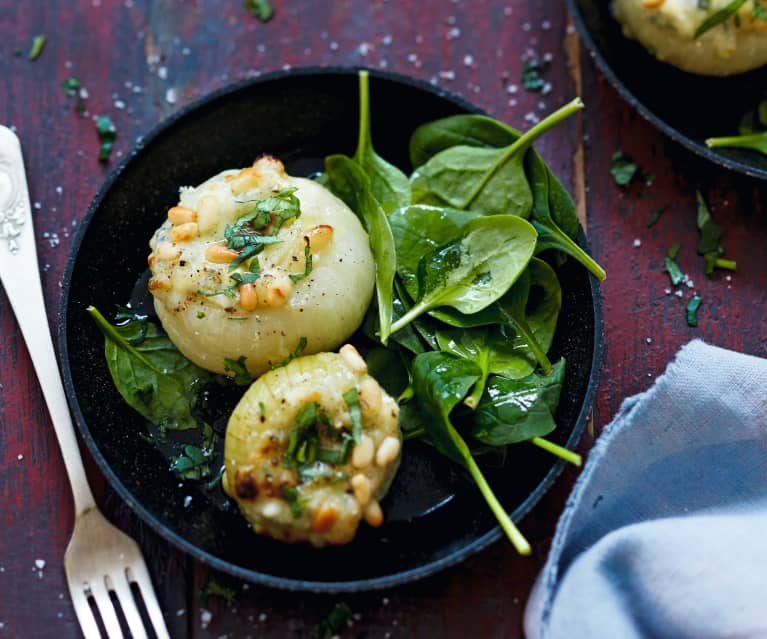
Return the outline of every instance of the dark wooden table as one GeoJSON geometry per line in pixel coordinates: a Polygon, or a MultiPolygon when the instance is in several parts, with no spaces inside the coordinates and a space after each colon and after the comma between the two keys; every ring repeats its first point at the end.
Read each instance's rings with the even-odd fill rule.
{"type": "MultiPolygon", "coordinates": [[[[620,100],[585,56],[558,0],[427,0],[411,3],[377,0],[275,0],[276,17],[263,25],[244,11],[240,0],[84,0],[76,2],[0,0],[0,123],[14,126],[23,143],[51,326],[56,327],[61,278],[73,233],[108,169],[97,161],[98,142],[92,117],[79,117],[61,84],[75,75],[87,89],[88,114],[110,114],[118,130],[113,163],[130,150],[136,138],[187,102],[233,80],[288,66],[345,64],[390,69],[437,83],[519,128],[580,93],[588,109],[543,139],[539,149],[577,198],[596,258],[609,273],[603,286],[606,352],[594,423],[580,448],[586,452],[624,398],[647,388],[682,344],[696,337],[755,355],[767,355],[767,223],[763,209],[765,186],[705,164],[662,137],[620,100]],[[706,277],[696,247],[694,190],[702,188],[726,232],[727,254],[738,261],[737,274],[706,277]],[[621,147],[656,177],[652,186],[616,187],[609,176],[610,156],[621,147]],[[678,260],[695,284],[680,298],[672,294],[662,264],[666,250],[674,241],[683,244],[678,260]],[[519,79],[525,59],[551,57],[545,92],[525,92],[519,79]],[[687,327],[684,309],[694,290],[703,296],[698,328],[687,327]],[[33,38],[45,33],[48,42],[37,61],[26,59],[33,38]],[[660,222],[648,229],[645,224],[652,209],[670,205],[660,222]]],[[[388,637],[520,637],[525,598],[545,558],[554,526],[577,473],[570,469],[521,526],[536,550],[531,558],[521,558],[504,542],[438,576],[395,590],[353,596],[325,597],[275,591],[219,579],[239,591],[232,605],[211,597],[204,614],[197,596],[209,572],[148,530],[113,494],[86,455],[93,485],[108,515],[137,538],[144,549],[173,637],[305,637],[336,601],[345,600],[355,612],[354,625],[343,636],[388,637]]],[[[70,491],[41,394],[9,305],[0,295],[0,637],[73,638],[80,635],[66,589],[61,559],[73,524],[70,491]]]]}

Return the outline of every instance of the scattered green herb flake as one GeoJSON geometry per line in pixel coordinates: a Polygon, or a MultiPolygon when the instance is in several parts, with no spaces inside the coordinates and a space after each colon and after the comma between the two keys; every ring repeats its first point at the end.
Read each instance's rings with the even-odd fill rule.
{"type": "Polygon", "coordinates": [[[355,443],[359,443],[362,433],[362,424],[361,409],[358,391],[355,387],[352,387],[343,394],[343,398],[347,406],[352,422],[352,439],[355,443]]]}
{"type": "Polygon", "coordinates": [[[319,408],[317,402],[311,402],[306,404],[300,409],[290,433],[287,447],[283,457],[283,460],[286,466],[290,467],[294,466],[302,446],[308,437],[312,437],[314,433],[313,429],[318,418],[319,412],[319,408]]]}
{"type": "Polygon", "coordinates": [[[548,61],[542,61],[533,59],[524,63],[522,73],[522,84],[526,90],[536,92],[542,91],[546,83],[540,74],[546,71],[549,65],[548,61]]]}
{"type": "Polygon", "coordinates": [[[210,476],[210,468],[208,463],[211,452],[209,449],[202,449],[193,445],[186,445],[183,450],[184,452],[173,460],[171,465],[171,469],[177,472],[187,479],[191,479],[195,480],[205,478],[210,476]]]}
{"type": "Polygon", "coordinates": [[[310,275],[312,271],[312,256],[309,236],[304,236],[305,245],[304,249],[305,265],[305,269],[303,273],[297,274],[292,274],[289,276],[292,282],[296,283],[304,279],[310,275]]]}
{"type": "Polygon", "coordinates": [[[694,327],[698,326],[697,312],[701,304],[702,299],[700,295],[695,294],[690,300],[686,308],[687,323],[690,327],[694,327]]]}
{"type": "Polygon", "coordinates": [[[652,211],[646,225],[648,229],[658,222],[662,215],[667,209],[669,205],[664,205],[652,211]]]}
{"type": "Polygon", "coordinates": [[[301,499],[300,493],[297,487],[284,484],[280,484],[280,492],[290,507],[291,513],[294,519],[299,519],[303,513],[303,499],[301,499]]]}
{"type": "Polygon", "coordinates": [[[294,359],[300,356],[306,348],[308,341],[306,337],[301,337],[298,344],[293,352],[287,357],[283,360],[274,364],[270,360],[268,363],[270,369],[272,370],[286,366],[289,363],[294,359]]]}
{"type": "Polygon", "coordinates": [[[715,268],[733,271],[737,271],[737,265],[736,261],[722,258],[717,258],[715,261],[715,268]]]}
{"type": "Polygon", "coordinates": [[[715,223],[709,208],[700,192],[696,190],[696,196],[698,204],[697,217],[697,225],[700,232],[700,239],[697,248],[697,252],[704,257],[706,262],[705,271],[707,275],[711,275],[716,268],[723,268],[734,271],[735,261],[723,259],[724,249],[720,244],[720,240],[724,233],[724,228],[715,223]]]}
{"type": "Polygon", "coordinates": [[[762,5],[757,2],[755,2],[753,6],[752,13],[752,18],[760,20],[767,20],[767,7],[762,5]]]}
{"type": "Polygon", "coordinates": [[[28,59],[33,61],[37,59],[41,54],[46,43],[47,39],[45,35],[36,35],[33,40],[32,45],[28,54],[28,59]]]}
{"type": "Polygon", "coordinates": [[[664,270],[669,274],[670,280],[673,286],[677,286],[685,281],[687,278],[677,263],[676,260],[680,247],[679,243],[675,243],[669,250],[664,260],[664,270]]]}
{"type": "Polygon", "coordinates": [[[268,0],[244,0],[243,5],[246,10],[257,19],[262,22],[265,23],[272,19],[274,15],[274,8],[268,0]]]}
{"type": "Polygon", "coordinates": [[[208,604],[209,597],[213,596],[222,598],[230,605],[234,603],[237,594],[235,589],[220,584],[214,577],[210,577],[200,591],[199,596],[199,603],[201,607],[206,608],[208,604]]]}
{"type": "Polygon", "coordinates": [[[259,401],[259,408],[262,420],[263,421],[266,417],[267,412],[265,404],[261,401],[259,401]]]}
{"type": "Polygon", "coordinates": [[[353,614],[351,608],[345,603],[339,602],[330,610],[325,619],[315,626],[312,631],[312,639],[331,639],[347,628],[353,614]]]}
{"type": "Polygon", "coordinates": [[[105,115],[99,115],[96,119],[96,126],[100,142],[100,148],[98,158],[100,162],[107,162],[110,158],[114,142],[116,138],[116,129],[110,117],[105,115]]]}
{"type": "Polygon", "coordinates": [[[640,172],[638,166],[631,157],[621,150],[617,150],[613,155],[611,161],[610,172],[616,184],[620,186],[628,186],[640,172]]]}
{"type": "Polygon", "coordinates": [[[241,356],[236,360],[225,358],[224,360],[225,370],[234,374],[232,378],[235,384],[242,386],[246,386],[252,384],[253,378],[248,371],[245,364],[246,358],[245,356],[241,356]]]}
{"type": "Polygon", "coordinates": [[[702,10],[706,10],[710,8],[710,0],[697,0],[697,5],[698,9],[702,10]]]}
{"type": "Polygon", "coordinates": [[[80,80],[73,76],[71,76],[62,83],[62,87],[64,88],[65,92],[68,97],[73,97],[79,94],[81,86],[80,80]]]}
{"type": "Polygon", "coordinates": [[[196,315],[197,319],[204,319],[206,316],[205,312],[201,311],[197,311],[196,315]]]}
{"type": "Polygon", "coordinates": [[[738,18],[737,13],[747,0],[733,0],[705,19],[697,28],[694,33],[694,39],[696,39],[711,29],[725,22],[732,17],[738,18]]]}
{"type": "Polygon", "coordinates": [[[670,259],[676,259],[677,256],[681,247],[682,246],[678,243],[674,243],[669,249],[667,254],[670,259]]]}

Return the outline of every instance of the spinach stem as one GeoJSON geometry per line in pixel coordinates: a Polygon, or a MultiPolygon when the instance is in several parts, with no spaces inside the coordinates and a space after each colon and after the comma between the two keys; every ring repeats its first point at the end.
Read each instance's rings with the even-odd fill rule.
{"type": "Polygon", "coordinates": [[[89,306],[85,309],[95,320],[98,327],[104,335],[118,346],[135,357],[150,369],[159,374],[165,374],[165,371],[159,370],[139,351],[132,346],[116,329],[112,324],[108,322],[98,310],[93,306],[89,306]]]}
{"type": "Polygon", "coordinates": [[[470,474],[478,486],[488,505],[507,536],[518,552],[522,555],[529,555],[531,552],[531,548],[528,542],[519,530],[514,524],[506,511],[497,499],[471,454],[465,454],[465,462],[470,474]]]}
{"type": "Polygon", "coordinates": [[[397,320],[391,324],[389,335],[393,334],[400,330],[415,319],[428,310],[427,306],[420,304],[416,304],[397,320]]]}
{"type": "MultiPolygon", "coordinates": [[[[606,275],[604,269],[589,255],[571,238],[557,227],[556,236],[563,246],[558,249],[570,255],[577,260],[591,273],[600,281],[605,281],[606,275]]],[[[534,219],[533,224],[542,236],[543,233],[534,219]]],[[[552,233],[556,232],[551,227],[545,227],[545,231],[552,233]]]]}
{"type": "Polygon", "coordinates": [[[467,396],[463,403],[469,408],[473,410],[476,408],[483,394],[489,374],[489,372],[486,362],[482,369],[482,375],[475,384],[472,393],[468,396],[467,396]]]}
{"type": "Polygon", "coordinates": [[[358,72],[359,88],[359,109],[360,115],[357,148],[353,159],[358,163],[362,162],[364,150],[371,144],[368,134],[370,132],[369,119],[369,73],[365,69],[358,72]]]}
{"type": "Polygon", "coordinates": [[[578,467],[582,466],[582,457],[578,454],[541,437],[533,437],[530,442],[572,464],[578,467]]]}
{"type": "Polygon", "coordinates": [[[710,148],[731,147],[740,147],[753,149],[767,155],[767,131],[753,134],[737,136],[721,137],[710,138],[705,140],[706,145],[710,148]]]}
{"type": "Polygon", "coordinates": [[[528,347],[533,353],[546,376],[552,371],[552,365],[546,354],[541,348],[532,332],[526,322],[519,319],[509,314],[509,318],[513,324],[515,329],[525,338],[528,347]]]}
{"type": "Polygon", "coordinates": [[[468,210],[470,205],[500,168],[512,157],[519,152],[523,153],[536,139],[568,117],[584,107],[582,100],[578,97],[549,115],[527,131],[512,143],[477,184],[464,202],[459,208],[468,210]]]}
{"type": "Polygon", "coordinates": [[[426,430],[422,427],[418,427],[407,431],[403,431],[403,440],[406,441],[413,439],[419,438],[426,434],[426,430]]]}

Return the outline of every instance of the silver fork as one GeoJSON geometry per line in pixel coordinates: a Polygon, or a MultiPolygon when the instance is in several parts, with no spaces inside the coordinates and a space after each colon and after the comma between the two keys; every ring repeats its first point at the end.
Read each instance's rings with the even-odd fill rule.
{"type": "Polygon", "coordinates": [[[86,639],[101,639],[102,635],[91,607],[90,600],[94,602],[108,639],[118,639],[124,637],[110,593],[115,595],[133,639],[146,638],[148,634],[131,588],[134,583],[140,592],[151,625],[158,639],[167,639],[169,635],[140,549],[134,540],[109,523],[98,510],[87,481],[56,361],[47,320],[39,272],[29,198],[20,143],[15,133],[0,125],[0,279],[16,316],[44,395],[62,454],[73,493],[75,513],[74,532],[64,555],[64,563],[70,594],[81,627],[86,639]]]}

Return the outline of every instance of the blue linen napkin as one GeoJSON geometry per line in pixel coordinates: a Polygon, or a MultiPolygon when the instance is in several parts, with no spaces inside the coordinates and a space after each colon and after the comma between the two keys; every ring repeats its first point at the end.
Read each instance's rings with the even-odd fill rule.
{"type": "Polygon", "coordinates": [[[696,340],[686,345],[649,391],[626,400],[591,452],[557,527],[549,558],[534,587],[524,616],[527,639],[742,638],[767,637],[767,361],[717,348],[696,340]]]}

